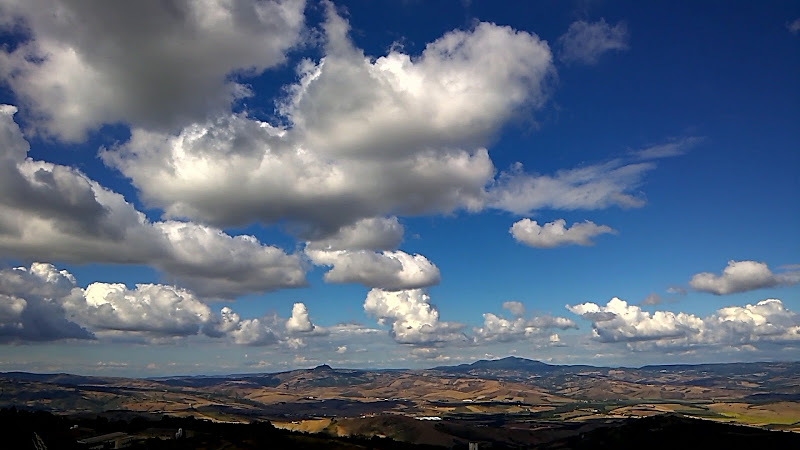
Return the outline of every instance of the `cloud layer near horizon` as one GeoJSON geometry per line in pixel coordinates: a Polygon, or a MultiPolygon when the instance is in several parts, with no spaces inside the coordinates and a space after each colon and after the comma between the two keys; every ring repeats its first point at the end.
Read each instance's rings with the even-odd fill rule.
{"type": "Polygon", "coordinates": [[[203,335],[214,338],[227,338],[238,344],[266,345],[290,342],[292,337],[325,333],[310,321],[305,304],[295,303],[290,318],[283,320],[275,316],[242,320],[230,307],[224,307],[217,315],[191,291],[177,287],[155,284],[137,284],[133,290],[120,283],[91,283],[85,289],[79,288],[73,275],[48,263],[34,263],[29,268],[21,267],[0,270],[0,341],[9,342],[45,341],[67,339],[105,339],[156,342],[163,340],[203,335]]]}
{"type": "Polygon", "coordinates": [[[616,297],[603,306],[591,302],[566,306],[568,310],[591,322],[593,329],[593,338],[601,342],[616,343],[626,343],[632,350],[650,350],[654,348],[685,349],[696,347],[751,347],[773,343],[800,343],[800,314],[786,309],[780,299],[767,299],[741,307],[733,306],[722,308],[704,318],[691,314],[666,311],[647,312],[616,297]]]}

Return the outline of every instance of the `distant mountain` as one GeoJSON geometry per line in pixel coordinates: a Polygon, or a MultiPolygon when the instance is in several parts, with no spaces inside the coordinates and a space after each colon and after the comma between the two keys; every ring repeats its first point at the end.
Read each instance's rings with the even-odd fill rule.
{"type": "Polygon", "coordinates": [[[69,386],[85,384],[104,384],[108,383],[107,379],[98,377],[76,375],[64,373],[58,373],[44,374],[24,372],[0,372],[0,376],[7,379],[34,382],[46,382],[69,386]]]}
{"type": "Polygon", "coordinates": [[[316,367],[312,369],[311,368],[312,372],[321,373],[335,372],[334,371],[334,369],[330,366],[326,364],[324,364],[316,367]]]}
{"type": "Polygon", "coordinates": [[[537,373],[548,373],[561,367],[555,366],[535,360],[511,356],[494,360],[481,360],[468,364],[463,364],[455,366],[442,366],[431,369],[448,372],[468,372],[476,370],[494,370],[521,371],[537,373]]]}

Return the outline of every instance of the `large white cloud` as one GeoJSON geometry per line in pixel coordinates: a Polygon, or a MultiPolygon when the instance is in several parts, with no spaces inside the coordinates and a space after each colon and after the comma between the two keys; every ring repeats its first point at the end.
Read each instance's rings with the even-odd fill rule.
{"type": "Polygon", "coordinates": [[[690,314],[680,313],[676,314],[669,311],[657,311],[652,314],[642,310],[639,306],[629,305],[625,301],[614,297],[604,307],[590,302],[571,306],[567,305],[567,309],[574,313],[592,321],[594,335],[600,340],[606,342],[670,339],[683,337],[702,332],[704,325],[702,319],[690,314]]]}
{"type": "Polygon", "coordinates": [[[303,303],[294,303],[291,316],[286,323],[286,328],[289,333],[298,333],[311,332],[317,327],[310,321],[308,311],[306,307],[303,303]]]}
{"type": "Polygon", "coordinates": [[[592,23],[581,20],[572,23],[566,33],[559,38],[560,51],[559,55],[560,59],[567,63],[595,64],[601,55],[613,50],[619,51],[628,49],[628,34],[626,25],[621,22],[612,27],[603,18],[598,21],[592,23]]]}
{"type": "Polygon", "coordinates": [[[439,269],[424,256],[417,254],[413,255],[400,251],[391,251],[375,252],[362,250],[358,251],[333,251],[311,250],[306,249],[306,253],[315,265],[333,266],[324,276],[325,281],[333,283],[359,283],[371,288],[379,288],[387,290],[395,290],[414,289],[438,284],[441,280],[439,269]]]}
{"type": "Polygon", "coordinates": [[[304,23],[304,0],[179,1],[92,2],[56,0],[9,0],[0,5],[1,26],[15,31],[24,30],[27,38],[19,46],[0,49],[0,75],[27,108],[35,126],[47,133],[65,140],[81,140],[86,132],[107,123],[125,123],[148,128],[171,129],[227,109],[233,100],[251,95],[249,87],[233,80],[232,75],[256,75],[284,61],[286,51],[297,42],[304,23]]]}
{"type": "Polygon", "coordinates": [[[720,276],[707,272],[695,274],[689,282],[690,287],[697,291],[708,292],[717,295],[745,292],[758,289],[783,285],[791,285],[800,283],[800,271],[791,271],[775,274],[769,269],[766,263],[746,260],[742,261],[730,261],[720,276]]]}
{"type": "Polygon", "coordinates": [[[509,231],[516,240],[532,247],[549,248],[565,245],[581,245],[585,246],[592,245],[592,238],[599,235],[609,233],[616,233],[613,229],[604,225],[597,225],[590,221],[574,224],[567,229],[565,219],[560,219],[540,225],[535,221],[525,218],[513,224],[509,231]]]}
{"type": "Polygon", "coordinates": [[[379,289],[371,289],[368,294],[364,303],[364,309],[366,313],[377,318],[381,325],[388,324],[390,328],[390,334],[394,340],[400,343],[426,346],[449,342],[467,342],[467,337],[462,331],[463,325],[457,323],[440,321],[438,309],[430,303],[430,296],[422,289],[418,289],[398,291],[387,291],[379,289]]]}
{"type": "Polygon", "coordinates": [[[478,23],[472,30],[450,32],[428,45],[422,55],[413,58],[396,49],[374,60],[352,45],[347,36],[348,24],[329,8],[326,30],[325,58],[300,64],[300,81],[288,89],[290,93],[280,110],[290,125],[281,127],[235,114],[188,126],[177,136],[134,128],[130,141],[103,154],[104,161],[130,178],[148,204],[163,208],[167,217],[189,217],[217,224],[242,224],[254,220],[270,223],[285,219],[311,228],[312,239],[320,238],[314,231],[330,234],[361,219],[390,215],[449,212],[457,208],[478,209],[485,207],[486,188],[496,171],[484,146],[519,108],[540,106],[546,99],[546,86],[552,71],[552,59],[548,46],[534,35],[489,23],[478,23]]]}
{"type": "Polygon", "coordinates": [[[146,204],[162,209],[166,218],[188,218],[222,226],[247,224],[253,222],[288,224],[303,239],[320,240],[378,216],[448,213],[460,209],[476,212],[490,207],[525,215],[535,209],[597,209],[612,206],[641,207],[645,197],[636,191],[645,173],[656,166],[651,162],[616,160],[550,174],[526,174],[518,163],[498,176],[485,146],[520,109],[536,109],[546,102],[554,69],[549,46],[533,34],[490,23],[476,23],[472,29],[453,31],[428,44],[420,56],[412,56],[395,47],[382,57],[369,58],[348,39],[349,25],[327,4],[324,57],[317,61],[304,60],[298,67],[298,82],[288,87],[278,109],[283,123],[267,123],[242,114],[221,114],[212,119],[197,122],[174,134],[134,128],[130,141],[102,152],[103,161],[129,177],[146,204]]]}
{"type": "Polygon", "coordinates": [[[120,195],[103,187],[78,170],[63,166],[25,158],[28,146],[13,118],[16,108],[7,105],[0,108],[0,189],[0,255],[23,259],[61,261],[77,263],[95,262],[150,265],[165,272],[172,278],[206,296],[229,296],[305,285],[305,274],[300,256],[287,254],[281,249],[263,244],[250,235],[231,236],[218,229],[188,222],[167,221],[151,222],[120,195]]]}
{"type": "Polygon", "coordinates": [[[546,98],[545,87],[552,69],[552,57],[547,43],[532,34],[489,23],[477,23],[472,30],[450,32],[428,45],[420,56],[414,58],[396,49],[372,62],[348,39],[349,24],[331,11],[325,27],[327,36],[326,57],[318,63],[303,66],[300,83],[295,86],[293,94],[283,110],[301,134],[306,145],[325,153],[348,157],[361,156],[391,160],[430,149],[471,148],[487,139],[511,116],[516,107],[541,105],[546,98]]]}
{"type": "Polygon", "coordinates": [[[166,336],[186,336],[198,334],[202,325],[210,319],[211,311],[209,307],[196,298],[192,292],[171,286],[148,284],[138,284],[135,289],[128,289],[125,285],[117,283],[92,283],[85,290],[80,302],[66,302],[65,307],[68,313],[78,321],[95,330],[131,331],[166,336]]]}
{"type": "Polygon", "coordinates": [[[800,314],[787,309],[779,299],[765,299],[753,305],[748,304],[743,307],[733,306],[720,309],[706,321],[716,332],[720,339],[725,339],[734,343],[750,343],[760,341],[789,342],[800,342],[800,314]]]}
{"type": "Polygon", "coordinates": [[[673,348],[685,348],[695,346],[728,346],[739,347],[745,345],[755,346],[765,343],[800,343],[800,315],[787,309],[779,299],[762,300],[754,305],[724,307],[704,318],[682,312],[658,311],[652,314],[617,298],[613,298],[604,306],[589,302],[577,305],[567,305],[567,309],[592,322],[594,339],[604,342],[627,342],[630,348],[637,350],[649,350],[656,347],[673,348]]]}

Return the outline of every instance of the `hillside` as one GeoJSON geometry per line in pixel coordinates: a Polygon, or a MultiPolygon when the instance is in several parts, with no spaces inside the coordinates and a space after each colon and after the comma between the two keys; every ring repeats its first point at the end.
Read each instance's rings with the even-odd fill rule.
{"type": "Polygon", "coordinates": [[[15,407],[88,417],[102,414],[110,418],[160,417],[166,415],[222,422],[271,421],[276,427],[301,431],[322,431],[335,436],[382,435],[409,442],[453,445],[453,436],[470,435],[478,425],[491,435],[490,430],[502,430],[494,441],[527,441],[544,433],[554,439],[614,423],[619,420],[672,414],[751,425],[767,429],[800,431],[800,363],[759,363],[688,366],[647,366],[639,368],[619,368],[551,365],[537,361],[514,357],[422,370],[371,370],[339,369],[326,366],[275,373],[243,374],[227,376],[176,376],[147,379],[113,378],[14,372],[0,374],[0,407],[15,407]]]}

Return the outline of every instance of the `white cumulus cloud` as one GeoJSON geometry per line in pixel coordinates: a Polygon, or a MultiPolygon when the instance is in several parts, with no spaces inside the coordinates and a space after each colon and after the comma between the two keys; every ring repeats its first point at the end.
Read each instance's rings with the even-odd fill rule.
{"type": "Polygon", "coordinates": [[[315,325],[310,321],[308,311],[304,303],[294,303],[291,315],[286,324],[286,328],[289,333],[301,333],[310,332],[315,329],[315,325]]]}
{"type": "Polygon", "coordinates": [[[170,286],[150,284],[138,284],[135,289],[128,289],[125,285],[116,283],[92,283],[85,290],[80,302],[65,302],[65,308],[70,315],[95,330],[131,331],[166,336],[183,336],[196,335],[203,324],[209,320],[212,312],[207,305],[198,300],[192,292],[170,286]]]}
{"type": "Polygon", "coordinates": [[[559,219],[540,225],[535,221],[525,218],[513,224],[509,231],[516,240],[532,247],[545,248],[550,248],[565,245],[580,245],[584,246],[593,245],[592,238],[598,235],[617,232],[606,225],[597,225],[590,221],[586,221],[582,223],[575,223],[568,228],[564,219],[559,219]]]}
{"type": "Polygon", "coordinates": [[[592,322],[594,338],[602,342],[626,342],[630,348],[636,350],[651,350],[655,348],[686,348],[700,346],[720,347],[725,346],[740,348],[744,346],[756,347],[765,343],[800,343],[800,315],[787,309],[779,299],[766,299],[752,305],[724,307],[704,318],[682,312],[660,311],[650,313],[617,298],[613,298],[604,306],[589,302],[577,305],[567,305],[567,309],[592,322]]]}
{"type": "Polygon", "coordinates": [[[281,326],[277,317],[273,316],[264,316],[260,318],[243,319],[229,307],[225,306],[220,311],[219,316],[215,316],[205,325],[203,332],[212,337],[223,337],[231,339],[234,343],[242,345],[263,346],[277,344],[281,339],[279,334],[281,326]]]}
{"type": "Polygon", "coordinates": [[[395,341],[405,344],[414,344],[424,346],[447,342],[465,342],[467,338],[461,331],[464,326],[457,323],[440,321],[438,309],[430,303],[430,297],[424,290],[420,289],[397,291],[388,291],[377,289],[373,289],[368,292],[364,305],[364,309],[366,313],[377,318],[380,324],[388,324],[390,328],[390,334],[395,341]]]}
{"type": "Polygon", "coordinates": [[[385,251],[378,253],[370,251],[332,251],[310,250],[306,249],[306,253],[315,265],[333,266],[324,276],[325,281],[333,283],[359,283],[371,288],[379,288],[387,290],[393,290],[414,289],[438,284],[441,278],[438,268],[424,256],[417,254],[413,255],[400,251],[385,251]]]}
{"type": "Polygon", "coordinates": [[[509,342],[538,336],[541,337],[547,336],[545,332],[554,328],[562,329],[577,328],[575,322],[570,319],[561,317],[545,316],[541,316],[528,319],[521,317],[516,317],[513,319],[507,319],[496,315],[492,313],[483,314],[484,322],[482,326],[474,329],[475,334],[478,340],[483,342],[492,341],[509,342]]]}
{"type": "Polygon", "coordinates": [[[320,61],[306,61],[299,66],[299,81],[288,88],[288,96],[279,108],[288,125],[274,125],[239,114],[223,115],[185,127],[178,135],[134,128],[129,142],[104,152],[104,161],[131,179],[146,203],[163,209],[167,217],[192,218],[219,225],[237,225],[256,220],[269,224],[284,219],[298,226],[314,240],[366,219],[396,214],[446,213],[461,208],[475,210],[485,207],[485,188],[494,177],[494,168],[484,145],[521,107],[536,108],[547,99],[547,84],[553,70],[550,49],[536,35],[489,23],[479,23],[469,30],[451,31],[428,45],[421,55],[413,57],[397,49],[373,59],[354,46],[347,36],[349,25],[328,6],[325,55],[320,61]]]}
{"type": "Polygon", "coordinates": [[[743,307],[733,306],[720,309],[712,316],[707,321],[715,330],[720,339],[725,339],[731,342],[744,344],[762,341],[791,342],[800,342],[800,314],[794,312],[787,309],[779,299],[765,299],[753,305],[748,304],[743,307]]]}
{"type": "Polygon", "coordinates": [[[644,311],[639,306],[631,305],[615,296],[604,307],[590,302],[572,306],[567,305],[568,310],[592,322],[594,335],[601,341],[608,342],[647,340],[654,340],[684,337],[688,335],[700,333],[704,325],[702,319],[690,314],[680,313],[676,314],[669,311],[658,311],[651,313],[644,311]]]}
{"type": "Polygon", "coordinates": [[[800,271],[788,271],[776,274],[772,272],[764,262],[744,260],[745,261],[730,261],[720,276],[709,272],[703,272],[694,275],[688,283],[693,290],[720,295],[743,292],[764,288],[785,285],[791,285],[800,283],[800,271]]]}

